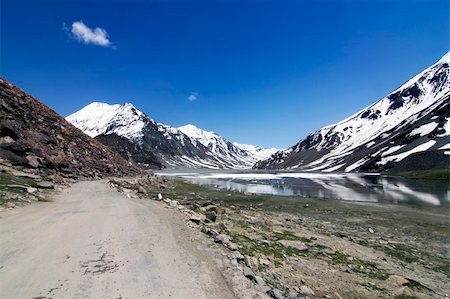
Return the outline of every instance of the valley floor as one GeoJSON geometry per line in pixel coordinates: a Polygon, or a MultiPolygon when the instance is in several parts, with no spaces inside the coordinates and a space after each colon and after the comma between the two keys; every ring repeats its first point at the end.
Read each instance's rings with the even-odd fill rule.
{"type": "MultiPolygon", "coordinates": [[[[114,189],[105,181],[82,181],[55,194],[50,202],[40,202],[20,208],[4,210],[0,214],[0,298],[26,298],[30,299],[61,298],[235,298],[233,291],[219,268],[221,255],[217,255],[209,248],[200,232],[193,230],[185,224],[180,214],[173,210],[164,208],[159,202],[130,198],[114,189]]],[[[240,287],[245,295],[246,280],[240,287]]]]}
{"type": "Polygon", "coordinates": [[[22,208],[10,208],[0,212],[0,298],[21,298],[38,299],[63,298],[269,298],[362,298],[447,298],[449,289],[450,262],[449,255],[449,220],[448,207],[427,207],[385,204],[357,203],[309,198],[254,195],[208,189],[198,186],[151,176],[146,177],[105,181],[82,181],[54,193],[49,202],[40,201],[22,208]],[[157,201],[160,192],[164,201],[157,201]]]}

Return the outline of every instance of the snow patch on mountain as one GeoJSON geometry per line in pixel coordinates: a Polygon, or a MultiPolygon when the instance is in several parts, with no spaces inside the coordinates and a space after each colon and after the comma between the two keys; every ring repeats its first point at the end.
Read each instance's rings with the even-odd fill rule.
{"type": "Polygon", "coordinates": [[[232,143],[223,137],[211,131],[205,131],[191,124],[190,124],[176,128],[188,136],[189,136],[194,144],[200,143],[209,149],[214,155],[228,164],[232,165],[232,168],[248,168],[254,165],[258,161],[267,157],[274,153],[274,150],[270,149],[265,149],[251,145],[244,145],[236,143],[232,143]]]}
{"type": "Polygon", "coordinates": [[[242,144],[235,142],[232,143],[237,147],[242,149],[248,152],[258,160],[262,160],[267,158],[274,154],[275,153],[281,150],[282,149],[274,148],[264,148],[257,146],[249,144],[242,144]]]}

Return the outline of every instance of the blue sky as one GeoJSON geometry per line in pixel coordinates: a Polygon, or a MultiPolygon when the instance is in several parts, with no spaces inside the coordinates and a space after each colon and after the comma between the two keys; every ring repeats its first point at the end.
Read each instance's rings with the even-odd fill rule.
{"type": "Polygon", "coordinates": [[[371,0],[323,1],[319,0],[277,1],[236,0],[232,1],[37,1],[1,0],[0,75],[33,95],[62,115],[67,116],[93,101],[112,103],[130,102],[156,120],[174,126],[192,123],[203,129],[214,131],[233,141],[271,147],[288,147],[318,128],[341,120],[376,101],[440,58],[449,48],[449,0],[371,0]],[[73,23],[80,25],[72,33],[73,23]]]}

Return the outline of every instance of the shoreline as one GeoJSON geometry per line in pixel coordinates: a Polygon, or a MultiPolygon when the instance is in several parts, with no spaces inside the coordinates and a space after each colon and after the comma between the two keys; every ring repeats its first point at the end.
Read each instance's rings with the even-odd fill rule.
{"type": "MultiPolygon", "coordinates": [[[[225,214],[215,214],[215,222],[205,223],[206,231],[213,230],[228,236],[247,260],[253,260],[255,275],[263,278],[267,285],[277,289],[286,297],[295,293],[308,295],[312,298],[358,298],[407,298],[444,298],[450,284],[445,282],[450,274],[448,223],[450,218],[446,210],[441,207],[343,201],[298,197],[263,195],[251,195],[221,190],[214,190],[175,180],[166,179],[169,187],[162,189],[151,186],[146,189],[145,197],[155,197],[158,192],[171,201],[175,201],[199,215],[208,215],[208,206],[216,206],[226,209],[225,214]],[[340,281],[332,277],[343,277],[340,281]]],[[[242,262],[242,266],[249,267],[252,262],[242,262]]]]}

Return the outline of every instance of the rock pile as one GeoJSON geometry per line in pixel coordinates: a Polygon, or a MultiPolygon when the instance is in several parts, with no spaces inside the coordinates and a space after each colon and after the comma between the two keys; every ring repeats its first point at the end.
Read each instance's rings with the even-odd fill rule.
{"type": "Polygon", "coordinates": [[[11,165],[16,168],[45,176],[58,174],[64,177],[75,178],[80,176],[89,177],[98,177],[105,174],[124,175],[137,174],[139,170],[102,144],[86,135],[44,104],[4,79],[0,77],[0,163],[4,165],[11,165]]]}

